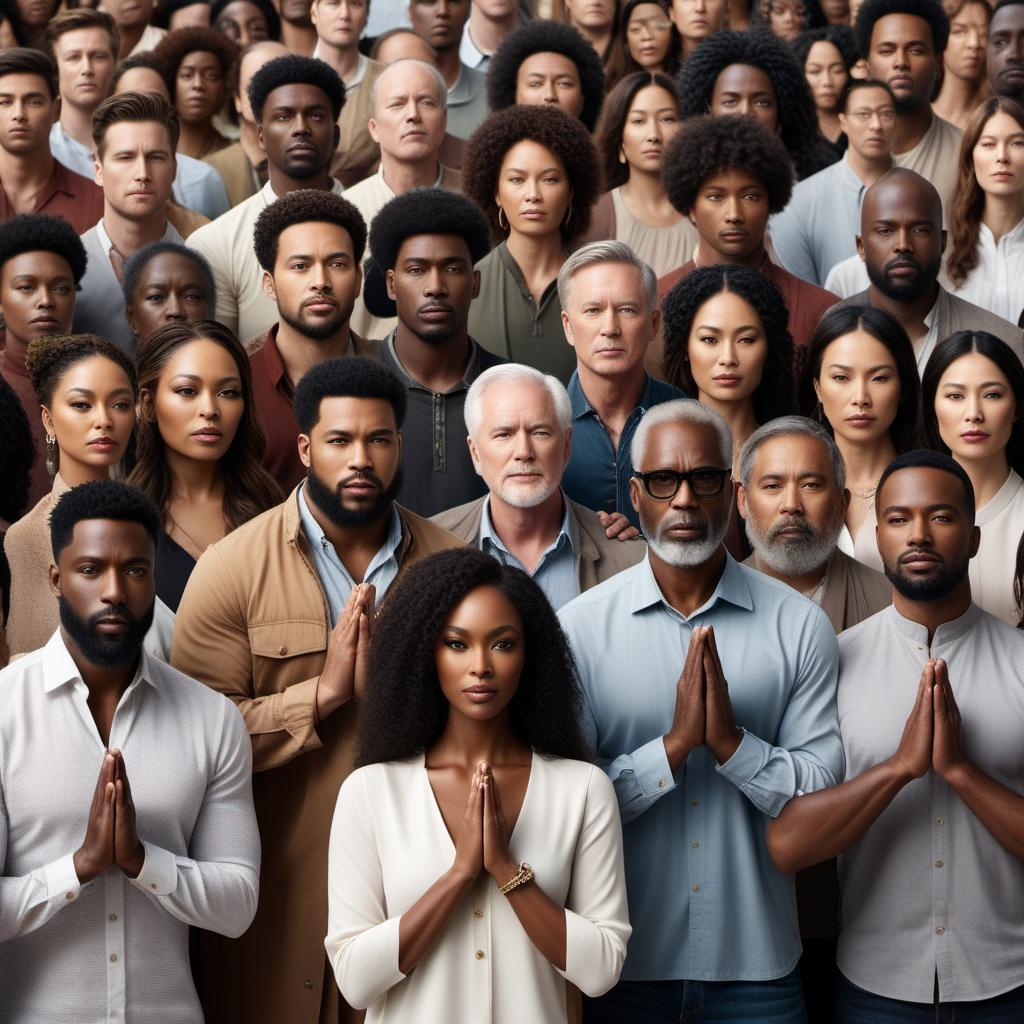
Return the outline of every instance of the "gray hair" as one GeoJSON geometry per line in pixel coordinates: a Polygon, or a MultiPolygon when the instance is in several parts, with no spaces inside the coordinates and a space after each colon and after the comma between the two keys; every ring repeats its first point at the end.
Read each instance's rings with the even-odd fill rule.
{"type": "Polygon", "coordinates": [[[768,441],[778,437],[793,436],[805,436],[813,438],[823,445],[829,455],[835,484],[840,492],[845,488],[845,467],[843,458],[832,436],[824,426],[809,418],[793,415],[789,415],[774,419],[755,430],[744,444],[740,458],[740,479],[744,489],[749,488],[755,460],[760,447],[768,441]]]}
{"type": "Polygon", "coordinates": [[[375,78],[371,87],[371,100],[370,104],[371,110],[376,110],[376,106],[380,83],[389,70],[406,66],[412,66],[420,68],[426,71],[434,81],[438,91],[438,99],[443,107],[447,108],[447,83],[437,68],[421,60],[413,58],[404,58],[387,66],[382,73],[375,78]]]}
{"type": "Polygon", "coordinates": [[[563,433],[570,429],[572,421],[571,403],[565,387],[556,377],[543,373],[532,367],[517,363],[508,363],[491,367],[478,376],[467,393],[464,405],[464,417],[468,436],[476,439],[483,417],[483,406],[484,394],[491,385],[529,382],[546,390],[551,398],[558,423],[563,433]]]}
{"type": "Polygon", "coordinates": [[[597,241],[586,245],[574,252],[563,264],[557,278],[557,287],[561,308],[568,311],[572,293],[572,279],[577,272],[587,266],[603,263],[626,264],[636,268],[640,274],[647,311],[654,311],[658,306],[657,277],[653,269],[645,262],[626,244],[618,241],[597,241]]]}
{"type": "Polygon", "coordinates": [[[730,429],[724,419],[719,413],[695,400],[687,399],[678,399],[654,406],[643,415],[633,437],[630,454],[634,471],[640,463],[648,435],[654,427],[668,423],[688,424],[713,427],[717,433],[719,440],[719,451],[723,468],[732,470],[733,442],[730,429]]]}

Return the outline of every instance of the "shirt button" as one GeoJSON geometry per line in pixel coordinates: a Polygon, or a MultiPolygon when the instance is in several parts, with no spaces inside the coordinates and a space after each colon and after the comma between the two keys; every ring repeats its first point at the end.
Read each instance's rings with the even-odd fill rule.
{"type": "Polygon", "coordinates": [[[66,892],[66,899],[68,900],[72,900],[75,898],[75,894],[71,891],[66,892]]]}
{"type": "Polygon", "coordinates": [[[479,918],[483,918],[483,911],[478,908],[473,911],[474,917],[479,918]]]}
{"type": "Polygon", "coordinates": [[[691,845],[692,845],[692,848],[696,849],[700,847],[699,841],[693,841],[691,845]]]}
{"type": "Polygon", "coordinates": [[[154,882],[149,884],[151,885],[150,886],[151,890],[156,890],[158,885],[154,882]]]}
{"type": "Polygon", "coordinates": [[[658,784],[659,788],[665,788],[667,785],[667,780],[663,778],[658,780],[658,784]]]}
{"type": "Polygon", "coordinates": [[[111,955],[110,953],[110,961],[113,962],[117,962],[118,958],[117,954],[116,953],[112,953],[111,955]]]}
{"type": "Polygon", "coordinates": [[[944,862],[940,859],[935,861],[935,867],[938,868],[942,868],[944,864],[944,862]]]}
{"type": "Polygon", "coordinates": [[[111,913],[107,919],[111,922],[116,922],[117,918],[117,914],[115,913],[111,913]]]}
{"type": "Polygon", "coordinates": [[[314,984],[312,980],[306,979],[303,983],[305,989],[310,990],[314,989],[314,984]]]}
{"type": "Polygon", "coordinates": [[[476,959],[481,960],[485,959],[486,955],[484,951],[478,950],[475,955],[476,959]]]}
{"type": "Polygon", "coordinates": [[[692,887],[692,891],[696,893],[700,891],[700,885],[695,883],[692,887]]]}
{"type": "Polygon", "coordinates": [[[944,934],[945,930],[944,927],[940,926],[935,929],[935,933],[940,936],[944,934]]]}
{"type": "Polygon", "coordinates": [[[282,656],[286,655],[288,652],[288,648],[283,645],[279,647],[278,652],[279,655],[282,656]]]}
{"type": "Polygon", "coordinates": [[[944,824],[944,820],[941,816],[936,819],[936,825],[941,826],[944,824]]]}

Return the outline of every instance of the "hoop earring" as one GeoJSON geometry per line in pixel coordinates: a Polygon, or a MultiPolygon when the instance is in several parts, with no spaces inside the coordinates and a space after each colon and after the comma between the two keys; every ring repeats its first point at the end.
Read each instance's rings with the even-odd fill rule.
{"type": "Polygon", "coordinates": [[[509,231],[510,228],[507,222],[507,217],[504,225],[502,222],[502,218],[504,214],[503,207],[499,205],[498,208],[499,211],[498,216],[498,223],[500,228],[504,231],[509,231]]]}
{"type": "Polygon", "coordinates": [[[46,435],[46,468],[48,473],[51,478],[55,477],[58,467],[58,453],[56,439],[54,435],[46,435]]]}

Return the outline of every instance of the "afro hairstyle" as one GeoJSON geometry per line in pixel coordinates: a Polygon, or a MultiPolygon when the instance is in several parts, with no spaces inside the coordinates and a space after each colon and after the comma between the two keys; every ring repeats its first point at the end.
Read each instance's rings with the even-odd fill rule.
{"type": "Polygon", "coordinates": [[[964,468],[948,454],[928,449],[915,449],[896,456],[883,471],[875,490],[875,503],[877,509],[883,487],[887,480],[898,471],[910,468],[929,468],[945,472],[957,478],[964,490],[965,511],[967,520],[973,525],[976,513],[976,498],[972,481],[964,468]]]}
{"type": "Polygon", "coordinates": [[[847,25],[833,25],[811,29],[803,32],[790,44],[802,68],[805,67],[811,49],[817,42],[828,42],[835,46],[841,56],[847,72],[857,63],[859,56],[855,37],[852,28],[847,25]]]}
{"type": "Polygon", "coordinates": [[[492,238],[503,239],[507,232],[498,221],[499,211],[494,201],[503,160],[508,151],[521,141],[530,140],[548,149],[564,166],[573,191],[571,222],[561,228],[565,241],[584,235],[589,227],[592,209],[600,194],[601,176],[599,159],[593,139],[582,123],[556,107],[516,105],[494,113],[480,126],[468,141],[462,165],[463,192],[484,211],[491,226],[492,238]]]}
{"type": "Polygon", "coordinates": [[[367,229],[363,216],[351,202],[332,192],[318,189],[300,189],[289,193],[264,208],[256,222],[253,234],[254,249],[258,262],[264,270],[272,273],[276,262],[279,236],[287,228],[300,223],[317,222],[336,224],[346,230],[351,238],[356,264],[361,264],[366,245],[367,229]]]}
{"type": "Polygon", "coordinates": [[[172,31],[164,36],[152,52],[154,58],[173,95],[175,83],[179,68],[186,56],[198,52],[212,53],[217,59],[222,75],[226,79],[239,48],[235,43],[222,33],[212,28],[189,27],[172,31]]]}
{"type": "Polygon", "coordinates": [[[392,199],[377,213],[372,222],[369,243],[373,261],[381,271],[393,269],[402,243],[410,236],[427,234],[456,234],[464,239],[470,251],[473,264],[479,262],[491,249],[489,224],[477,205],[465,196],[440,188],[419,188],[410,190],[392,199]]]}
{"type": "Polygon", "coordinates": [[[733,65],[750,65],[762,71],[772,83],[777,99],[780,137],[792,157],[799,178],[804,178],[827,165],[831,161],[824,151],[824,141],[820,133],[814,101],[800,63],[787,43],[765,31],[742,32],[723,30],[712,34],[700,43],[690,57],[684,62],[677,79],[682,117],[689,118],[705,115],[710,111],[715,85],[722,71],[733,65]]]}
{"type": "Polygon", "coordinates": [[[877,21],[889,15],[899,14],[915,16],[927,22],[931,29],[935,55],[941,55],[946,50],[950,29],[950,22],[939,0],[865,0],[858,13],[853,28],[860,55],[865,58],[869,55],[873,30],[877,21]]]}
{"type": "Polygon", "coordinates": [[[182,244],[164,240],[159,240],[144,246],[133,254],[125,261],[122,282],[122,289],[126,305],[132,305],[132,299],[143,271],[154,258],[164,254],[175,254],[191,261],[199,271],[203,281],[210,310],[216,307],[216,290],[213,272],[206,258],[197,250],[182,244]]]}
{"type": "Polygon", "coordinates": [[[400,429],[404,420],[407,406],[407,393],[404,385],[396,373],[379,360],[366,357],[335,357],[316,364],[301,379],[295,390],[293,409],[300,431],[308,435],[319,420],[322,400],[334,397],[349,397],[386,400],[395,413],[396,425],[400,429]]]}
{"type": "Polygon", "coordinates": [[[137,395],[137,375],[134,363],[120,348],[94,334],[49,335],[29,342],[26,354],[26,365],[30,381],[40,403],[46,406],[51,404],[56,387],[63,374],[78,363],[96,356],[108,359],[124,371],[129,381],[133,393],[137,395]]]}
{"type": "Polygon", "coordinates": [[[62,495],[54,505],[50,517],[50,539],[54,558],[56,562],[62,550],[71,542],[74,528],[78,522],[97,519],[134,522],[143,526],[156,546],[161,529],[161,516],[155,504],[138,488],[120,481],[101,480],[88,482],[72,487],[62,495]]]}
{"type": "Polygon", "coordinates": [[[558,53],[568,58],[577,68],[584,100],[580,119],[590,132],[595,129],[604,96],[605,75],[601,59],[592,45],[573,26],[539,18],[517,28],[503,40],[491,58],[486,69],[488,101],[491,111],[499,111],[515,105],[517,76],[521,65],[529,56],[544,52],[558,53]]]}
{"type": "Polygon", "coordinates": [[[67,221],[62,218],[46,214],[18,214],[0,226],[0,270],[8,260],[23,253],[44,251],[54,253],[62,257],[69,263],[75,284],[79,284],[86,271],[87,253],[78,235],[67,221]]]}
{"type": "Polygon", "coordinates": [[[248,94],[254,117],[257,122],[261,121],[266,100],[271,92],[281,86],[295,84],[307,84],[321,89],[329,98],[334,118],[336,122],[345,102],[345,87],[337,73],[331,66],[318,59],[292,54],[275,58],[263,65],[253,76],[249,83],[248,94]]]}
{"type": "Polygon", "coordinates": [[[702,184],[715,174],[734,168],[747,172],[761,182],[767,190],[770,212],[774,214],[785,208],[790,198],[793,185],[793,172],[790,157],[778,136],[753,117],[729,115],[695,118],[685,123],[667,145],[662,163],[662,178],[669,200],[676,209],[685,214],[692,209],[702,184]]]}

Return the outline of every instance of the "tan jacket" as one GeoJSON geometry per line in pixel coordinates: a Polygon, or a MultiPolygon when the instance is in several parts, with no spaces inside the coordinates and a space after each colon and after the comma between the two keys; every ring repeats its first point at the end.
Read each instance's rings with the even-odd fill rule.
{"type": "MultiPolygon", "coordinates": [[[[596,513],[562,495],[568,503],[570,517],[578,543],[578,549],[575,553],[578,561],[578,575],[581,593],[642,560],[646,552],[646,546],[641,540],[622,541],[608,538],[596,513]]],[[[484,497],[433,516],[431,521],[449,531],[461,540],[474,546],[479,546],[479,534],[483,505],[489,496],[484,497]]]]}
{"type": "Polygon", "coordinates": [[[331,175],[348,188],[374,173],[379,165],[380,157],[379,145],[370,136],[367,123],[372,114],[372,97],[373,85],[384,69],[384,65],[372,59],[368,61],[364,76],[357,87],[346,90],[346,100],[338,119],[338,124],[341,131],[339,144],[331,163],[331,175]]]}
{"type": "MultiPolygon", "coordinates": [[[[253,793],[262,840],[261,901],[252,927],[237,941],[203,933],[203,1003],[210,1024],[316,1024],[322,1020],[338,1020],[339,995],[333,982],[325,986],[327,911],[327,861],[330,826],[339,787],[353,767],[356,735],[356,707],[348,702],[320,723],[316,717],[316,690],[326,653],[331,618],[298,512],[296,490],[283,502],[209,547],[196,564],[178,609],[172,664],[234,700],[246,721],[254,752],[253,793]]],[[[399,553],[400,574],[424,555],[462,544],[441,528],[401,508],[403,538],[399,553]]]]}
{"type": "Polygon", "coordinates": [[[231,206],[235,206],[259,191],[262,184],[241,143],[237,142],[204,157],[204,161],[214,167],[221,175],[231,206]]]}

